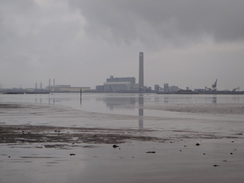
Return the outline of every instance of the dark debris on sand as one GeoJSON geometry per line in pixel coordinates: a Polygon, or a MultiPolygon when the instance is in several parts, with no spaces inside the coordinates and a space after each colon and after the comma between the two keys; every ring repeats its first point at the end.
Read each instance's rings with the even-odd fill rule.
{"type": "Polygon", "coordinates": [[[156,141],[161,142],[166,140],[154,137],[138,135],[135,133],[139,130],[129,130],[131,129],[126,130],[110,129],[88,128],[76,128],[45,126],[20,125],[19,125],[0,125],[0,143],[66,143],[77,144],[81,143],[96,144],[118,144],[123,143],[129,140],[146,141],[156,141]]]}

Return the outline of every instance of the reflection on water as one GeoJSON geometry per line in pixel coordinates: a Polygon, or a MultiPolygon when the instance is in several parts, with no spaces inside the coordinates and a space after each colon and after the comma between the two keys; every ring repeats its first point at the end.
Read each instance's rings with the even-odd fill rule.
{"type": "MultiPolygon", "coordinates": [[[[43,95],[39,94],[35,95],[0,95],[0,103],[23,103],[34,104],[42,106],[43,119],[33,120],[34,123],[43,124],[69,125],[95,127],[120,127],[147,128],[153,125],[151,117],[173,118],[178,117],[184,117],[188,118],[189,114],[179,114],[175,112],[155,109],[163,109],[168,106],[172,106],[180,104],[233,104],[237,103],[244,104],[244,95],[169,95],[147,94],[123,94],[115,93],[111,94],[99,93],[83,93],[81,98],[79,93],[55,93],[48,95],[43,95]],[[44,108],[49,105],[54,105],[58,107],[67,107],[66,113],[56,113],[56,108],[44,108]],[[58,114],[57,120],[51,120],[48,123],[48,115],[54,115],[58,114]]],[[[22,120],[18,118],[14,119],[6,119],[5,121],[9,120],[17,123],[26,123],[26,116],[22,120]]],[[[194,115],[194,118],[206,118],[206,116],[197,115],[195,113],[190,116],[194,115]]],[[[32,117],[35,118],[35,116],[28,116],[30,122],[32,117]]],[[[31,112],[30,112],[30,114],[36,114],[31,112]]]]}
{"type": "Polygon", "coordinates": [[[156,103],[160,101],[160,99],[159,95],[158,95],[154,97],[154,102],[156,103]]]}
{"type": "Polygon", "coordinates": [[[82,90],[80,90],[80,106],[82,103],[82,90]]]}
{"type": "MultiPolygon", "coordinates": [[[[114,95],[100,98],[100,96],[96,98],[96,101],[102,101],[110,111],[110,112],[114,112],[124,109],[129,110],[133,110],[137,108],[138,108],[138,127],[142,129],[143,127],[144,106],[144,96],[143,94],[127,95],[118,95],[114,94],[114,95]],[[137,105],[138,102],[138,107],[137,105]]],[[[157,100],[159,99],[157,96],[157,100]]]]}
{"type": "Polygon", "coordinates": [[[215,104],[217,103],[217,98],[215,94],[212,98],[212,103],[216,103],[215,104]]]}
{"type": "Polygon", "coordinates": [[[35,97],[35,103],[38,104],[42,104],[42,96],[38,96],[40,97],[35,97]]]}
{"type": "Polygon", "coordinates": [[[49,96],[48,100],[49,106],[51,104],[55,104],[55,99],[56,98],[52,97],[49,96]]]}
{"type": "Polygon", "coordinates": [[[138,101],[139,101],[138,112],[138,118],[139,116],[138,120],[139,128],[142,129],[143,127],[143,123],[144,109],[144,98],[143,94],[139,94],[138,101]]]}
{"type": "MultiPolygon", "coordinates": [[[[101,102],[105,103],[108,108],[112,110],[120,108],[133,108],[137,102],[139,94],[122,94],[116,93],[110,94],[98,93],[100,94],[92,93],[83,93],[81,98],[79,93],[56,93],[52,94],[39,94],[33,95],[35,94],[14,95],[16,94],[10,95],[6,95],[0,94],[0,102],[32,102],[39,103],[48,104],[52,104],[57,102],[76,102],[81,103],[92,102],[90,101],[97,103],[101,102]]],[[[164,104],[189,103],[244,103],[244,95],[182,95],[172,95],[148,94],[144,94],[144,102],[148,102],[158,104],[166,103],[164,104]]]]}
{"type": "MultiPolygon", "coordinates": [[[[123,94],[115,93],[111,94],[97,93],[83,93],[82,96],[78,93],[73,94],[71,93],[53,93],[55,94],[44,95],[38,94],[40,95],[0,95],[0,102],[27,103],[43,104],[44,105],[59,105],[68,106],[76,109],[93,112],[104,113],[111,114],[109,113],[117,114],[121,114],[137,116],[145,116],[143,109],[143,105],[150,106],[161,106],[175,104],[196,104],[207,103],[211,104],[244,103],[244,95],[169,95],[147,94],[123,94]]],[[[151,111],[146,110],[147,114],[151,113],[151,111]]]]}
{"type": "Polygon", "coordinates": [[[133,108],[131,109],[135,108],[136,101],[135,96],[130,96],[126,97],[128,96],[123,97],[119,96],[105,96],[107,97],[100,98],[100,97],[95,100],[99,101],[103,101],[106,105],[106,107],[110,109],[110,111],[113,111],[115,109],[128,109],[133,108]]]}
{"type": "MultiPolygon", "coordinates": [[[[204,98],[205,102],[206,103],[210,103],[217,104],[218,103],[217,98],[218,100],[218,96],[216,95],[210,95],[208,96],[209,95],[205,96],[205,100],[204,98]]],[[[219,96],[219,98],[220,98],[220,97],[219,96]]],[[[220,101],[220,103],[221,103],[221,102],[220,101]]]]}
{"type": "MultiPolygon", "coordinates": [[[[47,102],[43,101],[45,102],[42,101],[47,99],[44,97],[44,100],[43,97],[44,96],[39,95],[34,97],[36,98],[33,100],[35,100],[35,104],[43,104],[41,103],[45,104],[47,102]]],[[[49,95],[48,99],[47,97],[48,103],[49,105],[54,104],[55,104],[55,98],[50,95],[49,95]]]]}
{"type": "Polygon", "coordinates": [[[169,101],[169,99],[167,95],[165,95],[164,98],[164,103],[166,103],[166,105],[169,101]]]}
{"type": "Polygon", "coordinates": [[[239,95],[234,95],[233,94],[232,99],[234,102],[235,103],[240,103],[240,99],[239,95]]]}

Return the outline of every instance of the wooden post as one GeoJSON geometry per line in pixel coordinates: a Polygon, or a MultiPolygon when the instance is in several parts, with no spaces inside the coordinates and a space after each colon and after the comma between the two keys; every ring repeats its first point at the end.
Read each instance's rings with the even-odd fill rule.
{"type": "Polygon", "coordinates": [[[82,102],[82,89],[80,89],[80,105],[82,102]]]}

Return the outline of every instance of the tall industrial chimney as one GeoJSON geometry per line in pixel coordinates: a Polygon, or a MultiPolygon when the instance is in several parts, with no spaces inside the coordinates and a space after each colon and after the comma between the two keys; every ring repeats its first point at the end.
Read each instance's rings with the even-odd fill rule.
{"type": "Polygon", "coordinates": [[[144,63],[144,59],[143,56],[144,58],[143,52],[140,52],[139,55],[139,90],[142,91],[144,87],[144,64],[143,61],[144,63]]]}
{"type": "Polygon", "coordinates": [[[53,86],[55,86],[55,79],[53,79],[53,86]]]}

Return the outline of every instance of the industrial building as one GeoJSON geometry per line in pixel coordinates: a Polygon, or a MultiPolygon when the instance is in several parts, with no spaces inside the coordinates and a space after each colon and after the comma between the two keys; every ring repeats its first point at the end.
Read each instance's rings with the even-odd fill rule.
{"type": "Polygon", "coordinates": [[[146,87],[144,87],[144,56],[143,52],[140,52],[139,55],[139,84],[136,83],[136,81],[135,77],[116,77],[110,76],[110,78],[107,78],[105,83],[102,85],[100,85],[96,86],[96,91],[101,92],[141,92],[146,91],[146,87]]]}
{"type": "Polygon", "coordinates": [[[135,77],[117,77],[111,76],[105,80],[107,81],[102,85],[96,86],[96,90],[102,92],[130,92],[137,91],[138,89],[138,84],[137,86],[135,77]]]}
{"type": "Polygon", "coordinates": [[[83,91],[89,91],[90,89],[90,87],[72,87],[69,85],[53,85],[55,86],[51,86],[47,87],[49,91],[54,92],[72,92],[70,93],[75,92],[73,93],[77,92],[80,92],[80,90],[83,91]]]}
{"type": "Polygon", "coordinates": [[[164,83],[164,85],[163,92],[166,93],[173,93],[178,91],[181,90],[178,86],[173,86],[175,85],[171,86],[167,83],[164,83]]]}
{"type": "Polygon", "coordinates": [[[49,78],[49,85],[45,88],[51,92],[72,92],[70,93],[75,92],[73,93],[83,91],[89,91],[90,89],[90,87],[71,87],[71,85],[56,85],[55,83],[55,79],[53,79],[53,85],[51,85],[51,81],[49,78]]]}

